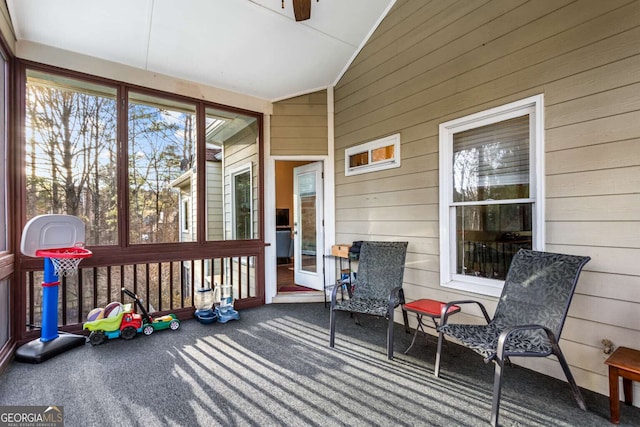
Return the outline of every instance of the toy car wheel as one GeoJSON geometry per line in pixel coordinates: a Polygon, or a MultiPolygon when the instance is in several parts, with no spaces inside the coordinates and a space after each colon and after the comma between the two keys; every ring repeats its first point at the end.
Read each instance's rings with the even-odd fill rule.
{"type": "Polygon", "coordinates": [[[170,328],[171,330],[175,330],[179,329],[180,325],[180,322],[177,320],[172,320],[170,323],[170,328]]]}
{"type": "Polygon", "coordinates": [[[143,329],[143,333],[148,336],[152,334],[154,332],[154,328],[150,325],[145,325],[143,329]]]}
{"type": "Polygon", "coordinates": [[[121,332],[121,337],[126,340],[130,340],[136,337],[137,332],[135,328],[131,326],[126,326],[121,332]]]}
{"type": "Polygon", "coordinates": [[[89,340],[92,346],[96,346],[101,344],[105,342],[106,338],[106,337],[103,332],[97,331],[92,331],[89,336],[89,340]]]}

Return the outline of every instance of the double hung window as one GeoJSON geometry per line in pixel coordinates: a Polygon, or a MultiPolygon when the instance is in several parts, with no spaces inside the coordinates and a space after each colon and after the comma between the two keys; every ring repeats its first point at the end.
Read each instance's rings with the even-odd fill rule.
{"type": "Polygon", "coordinates": [[[543,248],[543,186],[542,95],[444,123],[440,127],[440,202],[441,282],[443,286],[491,295],[499,295],[513,255],[521,248],[543,248]]]}

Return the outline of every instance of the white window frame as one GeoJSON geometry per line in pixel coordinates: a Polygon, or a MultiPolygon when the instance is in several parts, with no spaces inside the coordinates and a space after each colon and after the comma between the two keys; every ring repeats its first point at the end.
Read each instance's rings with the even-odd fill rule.
{"type": "Polygon", "coordinates": [[[456,227],[455,206],[453,202],[453,173],[452,169],[453,157],[453,136],[457,133],[503,121],[528,114],[530,115],[530,198],[521,200],[525,203],[532,203],[532,246],[534,250],[544,250],[545,244],[544,209],[544,98],[541,94],[440,124],[439,130],[440,170],[439,177],[440,181],[440,285],[444,287],[491,296],[500,296],[505,281],[464,275],[455,273],[456,247],[456,227]]]}
{"type": "Polygon", "coordinates": [[[191,230],[191,218],[188,217],[191,216],[191,198],[188,196],[182,196],[181,199],[180,211],[181,229],[182,233],[189,233],[191,230]]]}
{"type": "Polygon", "coordinates": [[[235,213],[236,203],[236,188],[235,177],[244,173],[249,173],[250,183],[249,189],[250,211],[250,221],[249,238],[253,240],[253,220],[254,222],[253,213],[253,181],[252,164],[251,162],[234,169],[230,172],[231,186],[231,193],[230,197],[231,201],[231,211],[230,211],[232,227],[232,239],[237,240],[237,232],[236,223],[237,221],[235,213]]]}
{"type": "Polygon", "coordinates": [[[348,176],[400,167],[401,166],[400,145],[400,133],[385,137],[345,149],[345,176],[348,176]],[[385,147],[390,145],[394,145],[394,154],[393,158],[375,162],[372,162],[372,151],[379,148],[385,147]],[[365,165],[350,167],[349,157],[365,152],[368,152],[369,163],[365,165]]]}

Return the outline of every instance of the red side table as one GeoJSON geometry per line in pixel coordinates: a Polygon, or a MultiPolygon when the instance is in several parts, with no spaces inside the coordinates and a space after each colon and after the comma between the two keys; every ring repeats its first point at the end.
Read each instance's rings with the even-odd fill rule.
{"type": "Polygon", "coordinates": [[[619,383],[619,377],[623,377],[623,388],[625,404],[632,404],[633,398],[633,394],[632,381],[640,381],[640,351],[624,347],[619,347],[605,362],[609,367],[610,408],[611,423],[619,424],[620,414],[619,383]]]}
{"type": "MultiPolygon", "coordinates": [[[[423,317],[426,316],[431,318],[435,329],[439,326],[436,320],[440,318],[446,303],[430,299],[420,299],[403,305],[402,307],[403,311],[416,313],[418,323],[411,344],[404,353],[406,354],[413,347],[419,330],[425,333],[424,326],[431,327],[423,323],[423,317]]],[[[448,315],[457,313],[461,310],[459,306],[454,305],[448,308],[448,315]]]]}

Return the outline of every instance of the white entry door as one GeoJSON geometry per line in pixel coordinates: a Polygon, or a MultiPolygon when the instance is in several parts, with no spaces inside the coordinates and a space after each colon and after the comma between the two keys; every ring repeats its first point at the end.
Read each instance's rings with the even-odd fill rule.
{"type": "Polygon", "coordinates": [[[317,162],[294,168],[294,225],[293,229],[294,237],[294,276],[296,284],[323,291],[323,273],[322,269],[324,236],[323,235],[323,197],[322,162],[317,162]]]}

